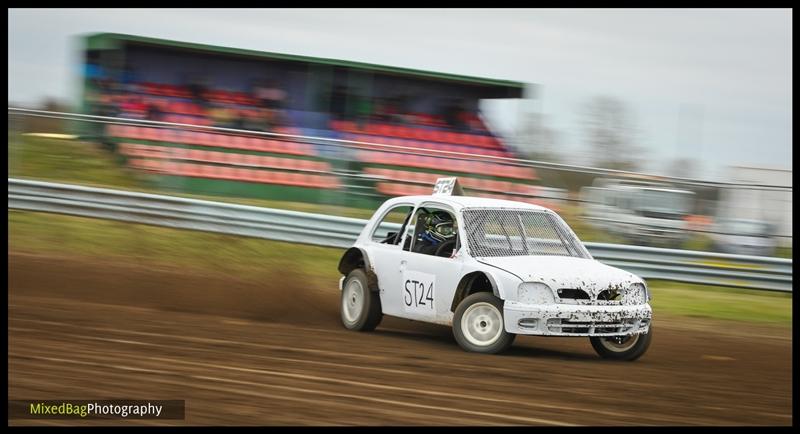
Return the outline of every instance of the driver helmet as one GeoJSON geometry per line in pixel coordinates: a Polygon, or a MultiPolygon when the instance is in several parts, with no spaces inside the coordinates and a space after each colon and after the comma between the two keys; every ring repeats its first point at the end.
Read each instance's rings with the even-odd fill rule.
{"type": "Polygon", "coordinates": [[[427,219],[425,229],[426,238],[433,239],[430,241],[439,242],[443,242],[454,238],[456,234],[456,228],[453,219],[449,213],[444,211],[434,211],[427,215],[427,219]]]}

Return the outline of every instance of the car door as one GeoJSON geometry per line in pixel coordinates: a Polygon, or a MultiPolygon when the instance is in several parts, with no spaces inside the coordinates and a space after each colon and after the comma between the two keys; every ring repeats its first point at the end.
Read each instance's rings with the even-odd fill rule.
{"type": "MultiPolygon", "coordinates": [[[[455,258],[443,251],[444,256],[436,256],[432,254],[420,253],[415,247],[422,229],[418,223],[420,215],[424,212],[435,210],[447,211],[457,223],[456,214],[450,207],[434,202],[427,202],[419,205],[405,232],[403,249],[400,254],[400,271],[402,278],[400,306],[402,311],[399,316],[410,319],[446,324],[450,324],[453,314],[450,310],[450,306],[461,275],[461,271],[463,263],[461,255],[454,248],[452,252],[455,258]]],[[[456,247],[460,245],[456,235],[456,247]]]]}
{"type": "Polygon", "coordinates": [[[393,223],[405,224],[410,220],[414,210],[414,203],[401,203],[388,208],[383,214],[372,229],[367,249],[372,268],[378,279],[379,295],[381,302],[382,312],[388,315],[401,316],[402,312],[401,305],[402,301],[401,296],[402,275],[400,267],[402,253],[403,225],[395,240],[386,242],[389,229],[385,228],[393,223]]]}

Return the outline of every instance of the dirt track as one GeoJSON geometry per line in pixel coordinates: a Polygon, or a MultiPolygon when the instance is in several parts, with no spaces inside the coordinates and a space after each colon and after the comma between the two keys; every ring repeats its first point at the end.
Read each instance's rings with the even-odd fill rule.
{"type": "MultiPolygon", "coordinates": [[[[455,344],[449,328],[387,318],[373,334],[345,331],[339,323],[336,281],[323,291],[304,287],[297,278],[258,285],[230,278],[186,277],[180,272],[9,254],[9,399],[186,399],[188,420],[157,423],[236,425],[511,425],[791,425],[791,330],[665,317],[655,314],[653,343],[645,357],[631,364],[599,360],[586,339],[518,337],[512,349],[505,355],[488,356],[465,353],[455,344]]],[[[89,424],[93,422],[11,420],[9,424],[89,424]]]]}

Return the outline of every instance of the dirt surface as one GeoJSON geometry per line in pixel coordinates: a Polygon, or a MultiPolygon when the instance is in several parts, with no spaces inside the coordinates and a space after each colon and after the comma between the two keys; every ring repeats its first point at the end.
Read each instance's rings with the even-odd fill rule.
{"type": "Polygon", "coordinates": [[[9,425],[175,424],[208,425],[791,425],[791,329],[666,317],[655,314],[653,342],[647,354],[636,362],[610,362],[597,357],[586,338],[549,338],[519,337],[507,354],[492,356],[465,353],[454,342],[450,328],[385,317],[375,333],[345,331],[339,322],[337,282],[324,289],[305,288],[300,279],[283,276],[260,284],[238,280],[235,276],[187,276],[179,270],[152,270],[134,264],[88,263],[71,259],[9,254],[9,399],[186,399],[186,421],[54,421],[10,420],[9,425]]]}

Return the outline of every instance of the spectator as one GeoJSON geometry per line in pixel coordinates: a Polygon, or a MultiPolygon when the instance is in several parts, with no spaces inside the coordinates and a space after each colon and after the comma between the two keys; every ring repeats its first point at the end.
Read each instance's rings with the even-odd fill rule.
{"type": "Polygon", "coordinates": [[[402,102],[400,97],[395,97],[390,99],[389,98],[389,103],[387,113],[389,121],[395,123],[404,123],[402,107],[402,102]]]}
{"type": "Polygon", "coordinates": [[[263,114],[265,118],[265,131],[273,131],[280,126],[282,122],[281,111],[276,109],[264,109],[263,114]]]}
{"type": "Polygon", "coordinates": [[[232,110],[232,115],[233,115],[231,124],[232,128],[237,129],[247,129],[247,113],[243,110],[232,110]]]}
{"type": "Polygon", "coordinates": [[[460,125],[462,129],[469,130],[473,130],[472,116],[467,110],[463,110],[458,113],[459,126],[460,125]]]}
{"type": "Polygon", "coordinates": [[[387,115],[388,105],[386,98],[374,98],[373,103],[374,110],[371,116],[371,119],[377,122],[384,122],[388,121],[388,113],[387,115]]]}
{"type": "Polygon", "coordinates": [[[89,101],[92,112],[93,115],[115,117],[119,114],[116,104],[110,94],[102,93],[95,91],[91,91],[87,96],[87,100],[89,101]]]}
{"type": "Polygon", "coordinates": [[[84,73],[86,79],[89,83],[94,89],[101,89],[105,87],[105,71],[96,59],[90,58],[87,62],[85,66],[84,73]]]}
{"type": "Polygon", "coordinates": [[[243,129],[255,131],[268,131],[272,128],[271,121],[271,116],[268,109],[259,107],[246,113],[244,120],[243,129]]]}
{"type": "Polygon", "coordinates": [[[255,98],[260,101],[261,107],[268,109],[282,109],[284,106],[284,102],[286,98],[286,92],[280,88],[274,80],[268,80],[265,86],[258,86],[255,90],[255,98]]]}
{"type": "Polygon", "coordinates": [[[147,107],[142,101],[140,97],[134,96],[129,96],[122,101],[121,108],[123,117],[137,119],[142,119],[146,117],[147,107]]]}
{"type": "Polygon", "coordinates": [[[462,115],[463,110],[459,101],[452,100],[445,104],[442,110],[442,117],[445,123],[451,128],[458,130],[464,130],[465,125],[462,121],[462,115]]]}
{"type": "Polygon", "coordinates": [[[138,81],[137,76],[134,69],[130,64],[126,64],[123,69],[121,75],[121,81],[122,89],[126,92],[133,93],[138,91],[138,87],[137,83],[138,81]]]}
{"type": "Polygon", "coordinates": [[[214,126],[225,128],[230,128],[234,127],[235,119],[235,112],[231,109],[223,105],[224,106],[218,106],[211,109],[210,108],[209,115],[213,122],[214,126]]]}
{"type": "Polygon", "coordinates": [[[358,124],[359,129],[363,129],[368,121],[369,121],[369,117],[372,111],[372,103],[369,97],[358,95],[360,96],[356,96],[355,107],[355,117],[358,124]]]}
{"type": "Polygon", "coordinates": [[[347,95],[347,91],[345,87],[340,85],[337,85],[332,93],[331,98],[331,112],[335,120],[347,120],[346,105],[347,95]]]}
{"type": "Polygon", "coordinates": [[[162,121],[163,117],[163,113],[155,103],[150,102],[147,107],[147,119],[153,121],[162,121]]]}
{"type": "Polygon", "coordinates": [[[408,107],[408,98],[405,96],[399,96],[395,98],[396,115],[395,113],[396,122],[403,124],[413,124],[414,118],[413,116],[409,116],[410,111],[408,107]]]}
{"type": "Polygon", "coordinates": [[[192,101],[204,109],[206,109],[208,105],[206,98],[206,86],[202,79],[195,79],[190,82],[187,86],[192,98],[192,101]]]}

